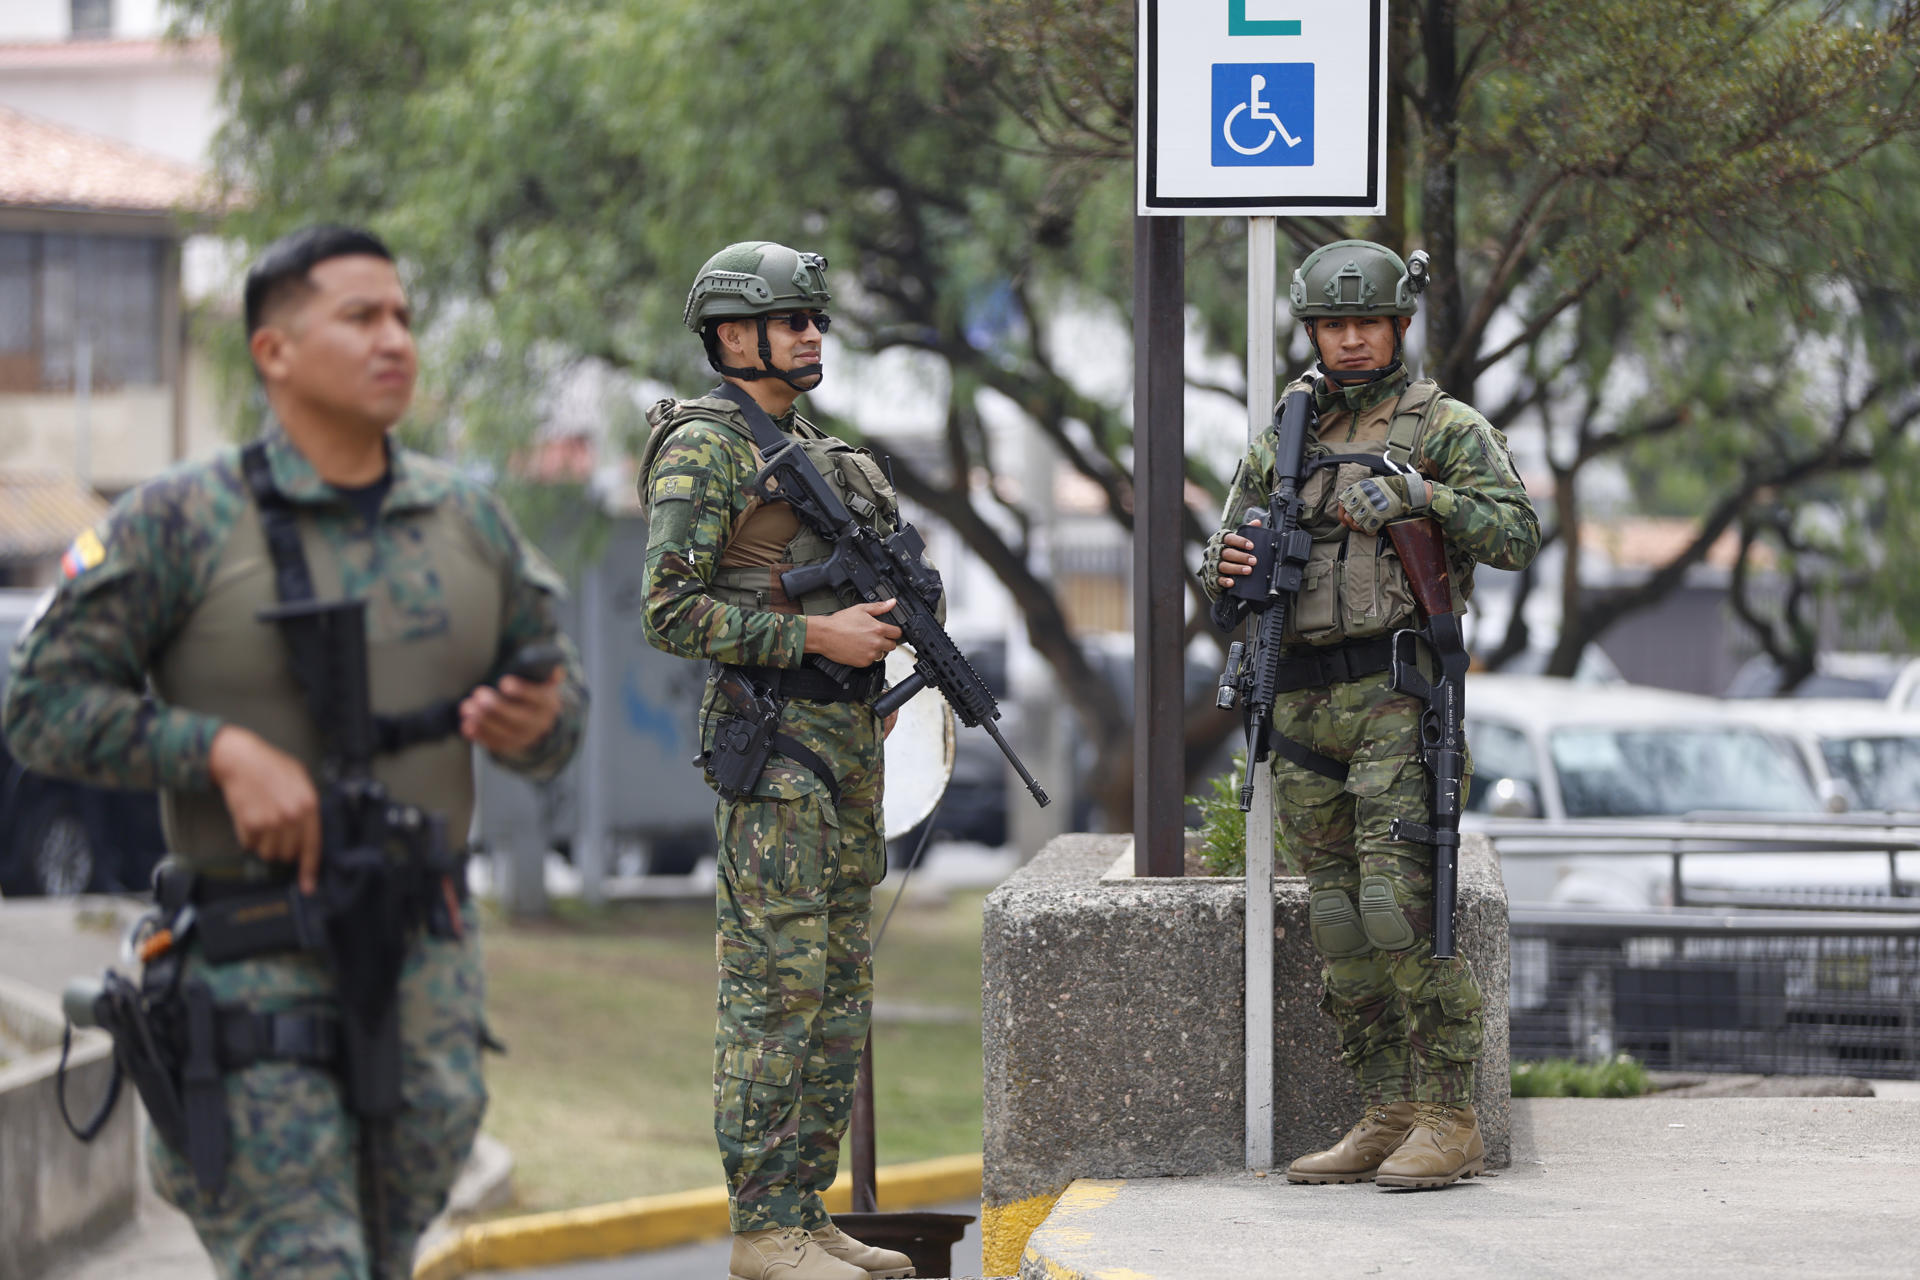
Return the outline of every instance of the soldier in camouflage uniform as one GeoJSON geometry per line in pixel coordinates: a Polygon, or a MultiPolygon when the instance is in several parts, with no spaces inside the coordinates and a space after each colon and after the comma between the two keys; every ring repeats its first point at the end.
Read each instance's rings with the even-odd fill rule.
{"type": "MultiPolygon", "coordinates": [[[[649,518],[647,632],[655,646],[714,664],[699,719],[708,781],[718,789],[718,959],[715,1124],[730,1196],[732,1280],[857,1280],[914,1275],[906,1255],[861,1244],[833,1226],[822,1199],[836,1172],[871,1005],[870,894],[886,870],[881,816],[883,727],[866,702],[901,632],[878,619],[894,602],[845,607],[831,590],[790,599],[780,583],[783,570],[827,560],[831,545],[803,527],[787,505],[745,491],[763,460],[742,406],[719,393],[654,405],[638,487],[649,518]],[[727,787],[714,774],[743,682],[781,704],[773,753],[756,777],[727,787]],[[854,670],[845,686],[806,661],[813,654],[854,670]]],[[[766,241],[729,245],[703,266],[688,298],[684,320],[702,338],[711,366],[764,412],[781,435],[798,441],[857,517],[889,533],[899,519],[892,490],[870,457],[820,430],[795,411],[796,399],[822,379],[821,340],[830,323],[823,257],[766,241]]]]}
{"type": "MultiPolygon", "coordinates": [[[[472,745],[518,773],[548,778],[568,760],[581,736],[586,698],[578,660],[555,629],[562,583],[490,494],[448,465],[392,445],[387,430],[408,407],[416,362],[405,295],[388,250],[365,232],[320,226],[272,245],[248,275],[245,300],[251,351],[273,413],[262,440],[272,479],[293,519],[318,599],[364,598],[374,710],[402,714],[440,697],[459,723],[372,764],[393,799],[442,815],[461,842],[473,809],[472,745]],[[529,644],[558,642],[564,658],[545,682],[494,677],[509,656],[529,644]]],[[[162,882],[189,885],[194,903],[252,893],[283,902],[289,878],[316,889],[323,842],[315,781],[323,750],[278,628],[258,616],[277,601],[276,570],[238,448],[183,466],[129,493],[68,554],[65,581],[15,650],[4,718],[8,743],[30,768],[107,786],[160,789],[170,855],[162,882]]],[[[223,1188],[204,1187],[184,1154],[154,1136],[147,1155],[159,1191],[190,1217],[221,1276],[346,1280],[410,1275],[418,1236],[441,1208],[472,1147],[487,1100],[480,1069],[483,978],[474,916],[453,876],[445,880],[447,937],[411,929],[398,989],[402,1101],[386,1142],[384,1239],[365,1238],[354,1118],[344,1109],[338,1061],[266,1056],[241,1070],[222,1062],[228,1128],[223,1188]]],[[[216,1002],[289,1029],[337,1021],[336,980],[318,953],[288,949],[213,965],[200,953],[204,927],[186,935],[183,982],[204,981],[216,1002]]]]}
{"type": "MultiPolygon", "coordinates": [[[[1311,937],[1325,959],[1323,1007],[1339,1027],[1344,1060],[1359,1078],[1366,1114],[1335,1147],[1294,1160],[1287,1177],[1303,1184],[1373,1180],[1384,1186],[1438,1187],[1482,1170],[1483,1148],[1471,1102],[1482,1038],[1480,990],[1465,957],[1436,961],[1431,952],[1433,889],[1430,850],[1388,838],[1394,818],[1428,823],[1431,784],[1419,760],[1419,702],[1388,687],[1390,633],[1415,622],[1414,597],[1384,526],[1401,518],[1432,517],[1445,535],[1457,609],[1465,607],[1475,562],[1519,570],[1538,551],[1539,527],[1501,434],[1471,407],[1447,397],[1430,381],[1412,381],[1401,361],[1401,339],[1417,305],[1417,285],[1396,253],[1368,241],[1340,241],[1313,252],[1293,276],[1290,305],[1319,355],[1319,371],[1285,389],[1311,388],[1319,418],[1306,455],[1378,453],[1418,474],[1383,476],[1356,462],[1315,470],[1303,486],[1303,525],[1314,542],[1287,624],[1285,667],[1273,715],[1275,732],[1346,767],[1344,780],[1275,756],[1274,786],[1288,848],[1309,881],[1311,937]]],[[[1268,431],[1254,443],[1233,479],[1220,531],[1209,540],[1201,580],[1212,599],[1255,565],[1251,541],[1235,532],[1249,507],[1264,507],[1275,484],[1275,437],[1268,431]]]]}

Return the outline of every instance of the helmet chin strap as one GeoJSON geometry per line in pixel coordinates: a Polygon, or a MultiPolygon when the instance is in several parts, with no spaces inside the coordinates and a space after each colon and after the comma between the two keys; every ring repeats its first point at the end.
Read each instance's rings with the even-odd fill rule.
{"type": "Polygon", "coordinates": [[[798,392],[806,392],[811,388],[800,383],[811,378],[815,386],[824,373],[824,366],[818,362],[789,370],[780,370],[774,366],[766,316],[756,316],[755,320],[758,336],[758,349],[764,368],[752,368],[729,366],[720,358],[716,324],[708,329],[705,343],[710,365],[722,375],[744,381],[754,381],[769,378],[780,380],[798,392]]]}
{"type": "Polygon", "coordinates": [[[1393,323],[1394,349],[1392,360],[1379,369],[1364,371],[1336,371],[1328,367],[1318,342],[1317,321],[1307,320],[1307,325],[1316,356],[1318,369],[1328,380],[1343,388],[1363,386],[1391,377],[1403,367],[1403,332],[1399,324],[1393,323]]]}

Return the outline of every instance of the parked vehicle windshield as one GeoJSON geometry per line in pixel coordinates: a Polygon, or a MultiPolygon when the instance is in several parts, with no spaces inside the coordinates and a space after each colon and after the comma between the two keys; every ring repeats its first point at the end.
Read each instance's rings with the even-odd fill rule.
{"type": "Polygon", "coordinates": [[[1830,774],[1849,787],[1857,809],[1920,811],[1920,738],[1901,736],[1828,737],[1819,744],[1830,774]]]}
{"type": "Polygon", "coordinates": [[[1554,729],[1548,742],[1568,818],[1678,815],[1702,809],[1772,812],[1820,812],[1820,805],[1800,765],[1785,745],[1764,733],[1735,726],[1694,728],[1582,727],[1554,729]]]}

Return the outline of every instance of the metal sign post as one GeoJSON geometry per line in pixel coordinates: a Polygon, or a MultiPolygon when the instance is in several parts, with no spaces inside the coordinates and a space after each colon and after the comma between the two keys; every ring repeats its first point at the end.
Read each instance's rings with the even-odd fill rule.
{"type": "MultiPolygon", "coordinates": [[[[1275,397],[1276,216],[1378,215],[1386,212],[1388,0],[1309,5],[1297,0],[1138,0],[1137,221],[1160,221],[1153,216],[1227,215],[1248,217],[1248,440],[1267,430],[1275,397]]],[[[1246,1160],[1249,1169],[1272,1168],[1274,1076],[1274,801],[1270,771],[1259,770],[1247,823],[1245,916],[1246,1160]]],[[[1136,590],[1140,601],[1159,600],[1158,610],[1139,604],[1135,635],[1138,708],[1166,705],[1147,696],[1179,673],[1148,666],[1153,645],[1178,643],[1168,629],[1166,600],[1176,588],[1165,560],[1146,558],[1146,550],[1177,544],[1178,536],[1154,490],[1143,485],[1144,518],[1136,520],[1136,590]]],[[[1150,412],[1149,388],[1166,395],[1167,374],[1151,377],[1180,333],[1159,309],[1180,302],[1173,285],[1154,282],[1173,265],[1157,238],[1137,226],[1136,341],[1137,349],[1136,432],[1159,427],[1170,407],[1158,399],[1161,418],[1150,412]],[[1149,332],[1157,316],[1165,332],[1149,332]]],[[[1146,852],[1164,845],[1162,800],[1136,804],[1136,874],[1150,874],[1146,852]]],[[[1165,473],[1173,441],[1149,431],[1136,439],[1136,481],[1165,473]]],[[[1149,779],[1167,757],[1136,754],[1137,776],[1149,779]]]]}
{"type": "MultiPolygon", "coordinates": [[[[1262,767],[1255,776],[1253,805],[1247,816],[1245,854],[1245,947],[1246,1167],[1254,1171],[1273,1167],[1274,1053],[1274,840],[1272,772],[1262,767]]],[[[1250,445],[1267,427],[1275,397],[1274,348],[1277,219],[1269,215],[1248,219],[1248,437],[1250,445]]]]}

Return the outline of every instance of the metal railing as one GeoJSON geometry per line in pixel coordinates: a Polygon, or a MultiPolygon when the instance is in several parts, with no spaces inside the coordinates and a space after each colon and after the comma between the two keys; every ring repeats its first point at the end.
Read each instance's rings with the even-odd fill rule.
{"type": "Polygon", "coordinates": [[[1511,1049],[1515,1061],[1567,1056],[1590,1061],[1626,1052],[1653,1069],[1920,1078],[1920,915],[1681,910],[1645,913],[1516,908],[1510,914],[1512,967],[1509,993],[1511,1049]]]}
{"type": "Polygon", "coordinates": [[[1505,819],[1482,824],[1505,859],[1669,858],[1669,906],[1637,911],[1519,902],[1510,905],[1511,957],[1509,1004],[1512,1057],[1517,1061],[1561,1057],[1595,1060],[1624,1052],[1655,1069],[1920,1079],[1920,898],[1900,870],[1900,855],[1920,852],[1920,827],[1874,822],[1865,815],[1830,823],[1734,820],[1715,814],[1705,819],[1548,824],[1505,819]],[[1684,867],[1690,856],[1727,854],[1804,855],[1808,885],[1755,889],[1689,886],[1684,867]],[[1885,854],[1888,869],[1885,887],[1822,888],[1820,859],[1863,853],[1885,854]]]}

